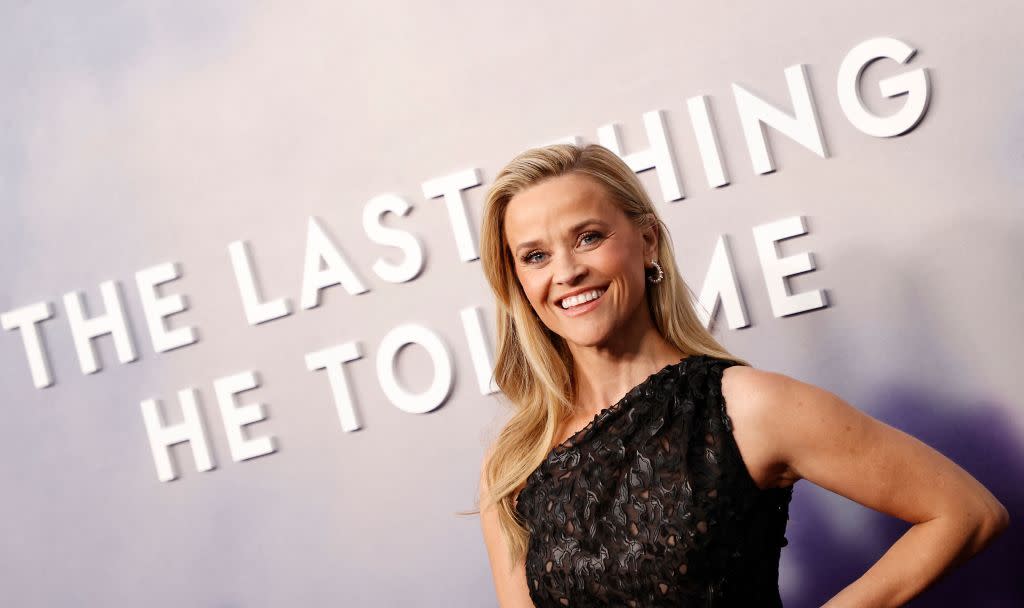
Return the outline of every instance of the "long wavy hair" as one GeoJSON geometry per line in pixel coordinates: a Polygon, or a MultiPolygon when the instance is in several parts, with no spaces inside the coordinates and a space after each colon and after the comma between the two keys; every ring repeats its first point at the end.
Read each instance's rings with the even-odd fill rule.
{"type": "Polygon", "coordinates": [[[487,453],[481,474],[489,489],[483,503],[472,514],[496,504],[501,532],[506,540],[512,565],[524,558],[530,534],[515,510],[515,497],[531,473],[540,465],[554,446],[558,427],[573,414],[572,396],[576,389],[571,353],[563,339],[543,324],[525,295],[514,269],[514,260],[505,236],[504,215],[514,195],[549,178],[572,173],[590,176],[604,186],[612,201],[642,230],[654,223],[658,235],[657,258],[665,276],[658,284],[647,283],[647,306],[654,325],[666,340],[688,356],[704,354],[731,360],[744,365],[749,363],[730,354],[703,325],[694,309],[695,299],[677,269],[668,231],[635,173],[613,152],[600,145],[555,144],[526,150],[515,157],[500,172],[487,193],[480,240],[483,271],[496,299],[496,356],[494,380],[512,406],[512,414],[487,453]]]}

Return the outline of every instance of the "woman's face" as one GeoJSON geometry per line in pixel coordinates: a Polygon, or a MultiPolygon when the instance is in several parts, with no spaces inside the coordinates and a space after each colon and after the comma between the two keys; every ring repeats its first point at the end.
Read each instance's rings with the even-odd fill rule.
{"type": "Polygon", "coordinates": [[[645,301],[645,262],[654,258],[657,244],[653,226],[641,232],[611,200],[604,188],[596,179],[577,173],[570,173],[545,180],[520,192],[511,199],[505,213],[505,235],[512,253],[516,274],[531,305],[546,326],[572,345],[615,348],[617,344],[628,347],[630,338],[638,336],[643,325],[650,322],[645,301]],[[581,291],[597,290],[602,293],[598,299],[566,309],[562,304],[563,297],[581,291]]]}

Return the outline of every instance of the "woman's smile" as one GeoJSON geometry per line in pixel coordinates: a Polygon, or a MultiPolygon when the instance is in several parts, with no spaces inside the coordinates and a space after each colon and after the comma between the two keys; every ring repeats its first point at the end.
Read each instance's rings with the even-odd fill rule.
{"type": "MultiPolygon", "coordinates": [[[[572,305],[567,308],[560,301],[559,307],[565,316],[575,317],[591,311],[598,307],[603,301],[603,297],[607,292],[607,288],[602,290],[598,290],[598,297],[572,305]]],[[[573,296],[583,299],[581,296],[586,296],[589,294],[580,294],[580,296],[573,296]]]]}

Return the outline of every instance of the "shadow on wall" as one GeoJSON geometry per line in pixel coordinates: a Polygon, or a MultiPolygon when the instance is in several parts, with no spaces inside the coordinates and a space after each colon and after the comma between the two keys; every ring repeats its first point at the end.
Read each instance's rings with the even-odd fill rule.
{"type": "MultiPolygon", "coordinates": [[[[1024,476],[1024,451],[1017,443],[1007,408],[985,403],[972,405],[943,403],[930,394],[894,388],[878,406],[874,417],[919,439],[951,459],[985,485],[1009,509],[1011,526],[977,556],[952,571],[907,605],[914,607],[952,607],[971,606],[975,608],[1024,606],[1024,581],[1015,565],[1017,548],[1024,546],[1024,527],[1019,522],[1024,509],[1024,489],[1019,482],[1024,476]]],[[[786,608],[818,607],[864,573],[910,526],[906,522],[871,510],[805,482],[795,490],[787,536],[790,540],[786,566],[795,570],[799,589],[782,589],[786,608]],[[852,542],[836,517],[845,517],[850,508],[838,512],[825,502],[833,498],[844,501],[856,511],[853,516],[862,531],[859,542],[852,542]]]]}
{"type": "MultiPolygon", "coordinates": [[[[1024,606],[1024,579],[1013,565],[1024,542],[1024,486],[1024,451],[1017,439],[1021,429],[1012,418],[1020,404],[1006,402],[1021,393],[1015,353],[1024,337],[1024,326],[1014,322],[1024,290],[1024,276],[1014,267],[1024,224],[965,214],[938,220],[915,236],[919,245],[895,254],[852,240],[818,259],[819,267],[847,268],[856,273],[857,284],[829,290],[830,309],[852,302],[857,312],[856,326],[831,320],[826,313],[808,334],[793,333],[783,348],[799,349],[791,358],[802,362],[804,352],[814,352],[807,373],[817,384],[852,398],[851,404],[872,416],[923,441],[959,465],[989,489],[1009,510],[1010,527],[980,554],[955,569],[906,605],[918,608],[1024,606]],[[969,394],[980,394],[978,400],[964,400],[969,394]],[[903,381],[901,377],[913,377],[915,385],[903,381]]],[[[781,595],[787,608],[817,607],[862,575],[911,525],[865,507],[804,481],[794,491],[780,575],[781,595]]],[[[982,191],[965,182],[952,192],[942,192],[925,184],[894,184],[893,205],[952,196],[961,197],[981,209],[998,210],[1015,197],[1004,174],[999,174],[982,191]]]]}

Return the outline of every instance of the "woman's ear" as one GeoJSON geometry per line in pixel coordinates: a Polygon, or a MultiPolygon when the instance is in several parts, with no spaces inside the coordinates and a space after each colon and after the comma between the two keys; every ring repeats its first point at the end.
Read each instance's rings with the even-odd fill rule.
{"type": "Polygon", "coordinates": [[[644,241],[644,255],[645,263],[657,258],[658,245],[657,224],[655,223],[643,229],[642,233],[644,241]]]}

